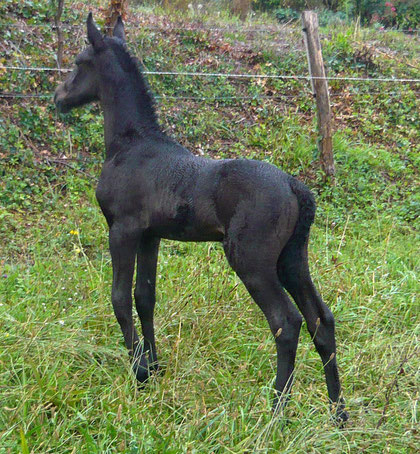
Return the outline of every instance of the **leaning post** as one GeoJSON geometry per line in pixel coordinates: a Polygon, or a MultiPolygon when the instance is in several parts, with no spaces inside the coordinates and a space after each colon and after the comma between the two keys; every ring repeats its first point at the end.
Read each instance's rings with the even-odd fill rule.
{"type": "Polygon", "coordinates": [[[57,36],[57,53],[56,57],[57,63],[58,68],[61,70],[63,62],[63,38],[61,24],[61,18],[63,10],[64,4],[64,0],[57,0],[56,11],[54,17],[54,24],[57,36]]]}
{"type": "Polygon", "coordinates": [[[326,77],[320,41],[318,31],[318,18],[317,13],[310,11],[304,11],[302,14],[302,22],[309,69],[313,94],[315,96],[317,109],[317,119],[319,136],[318,141],[318,146],[320,154],[320,160],[321,166],[325,174],[326,179],[330,178],[331,182],[335,183],[335,167],[332,146],[332,118],[329,99],[328,84],[326,77]]]}
{"type": "Polygon", "coordinates": [[[110,5],[106,13],[105,28],[107,34],[112,36],[112,30],[119,16],[121,16],[123,20],[126,20],[127,6],[128,0],[111,0],[110,5]]]}

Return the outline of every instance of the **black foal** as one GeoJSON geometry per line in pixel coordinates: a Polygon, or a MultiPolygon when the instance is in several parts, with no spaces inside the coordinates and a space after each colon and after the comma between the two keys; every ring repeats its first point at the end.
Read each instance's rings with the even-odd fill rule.
{"type": "Polygon", "coordinates": [[[158,368],[153,322],[157,258],[160,238],[184,241],[217,241],[222,242],[227,259],[267,318],[277,349],[276,406],[286,400],[292,382],[295,358],[302,317],[284,290],[290,293],[303,315],[324,365],[330,401],[337,405],[336,416],[341,421],[348,419],[340,393],[340,385],[337,368],[333,315],[316,291],[309,273],[307,249],[310,228],[315,214],[315,203],[312,194],[302,183],[270,164],[251,160],[214,160],[197,157],[170,138],[160,129],[150,92],[136,61],[127,52],[122,21],[118,20],[111,38],[103,36],[95,26],[90,13],[87,23],[87,33],[90,44],[76,59],[76,68],[56,90],[55,103],[62,113],[92,101],[99,101],[104,114],[106,156],[96,193],[99,204],[109,225],[109,242],[113,268],[112,304],[133,361],[133,368],[139,382],[146,382],[151,370],[158,368]],[[144,342],[141,346],[132,318],[132,281],[137,259],[137,274],[134,294],[136,307],[142,326],[144,342]]]}

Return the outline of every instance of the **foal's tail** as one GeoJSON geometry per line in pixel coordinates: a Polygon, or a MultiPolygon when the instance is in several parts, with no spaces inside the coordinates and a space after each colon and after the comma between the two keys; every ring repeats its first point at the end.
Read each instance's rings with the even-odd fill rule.
{"type": "Polygon", "coordinates": [[[312,193],[305,185],[295,178],[291,177],[289,181],[290,186],[298,201],[299,211],[298,219],[293,233],[286,246],[303,246],[306,242],[308,240],[310,228],[313,222],[315,217],[316,205],[314,197],[312,193]]]}
{"type": "Polygon", "coordinates": [[[306,248],[308,241],[310,229],[315,217],[316,206],[314,197],[310,190],[302,183],[291,176],[289,182],[292,191],[297,197],[299,212],[295,228],[293,233],[280,254],[277,264],[278,278],[288,291],[299,286],[301,282],[302,274],[308,271],[307,258],[307,252],[306,248]]]}

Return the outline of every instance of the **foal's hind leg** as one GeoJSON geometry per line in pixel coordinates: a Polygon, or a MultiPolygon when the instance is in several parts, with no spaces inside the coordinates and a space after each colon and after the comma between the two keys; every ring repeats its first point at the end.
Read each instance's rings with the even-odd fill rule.
{"type": "MultiPolygon", "coordinates": [[[[277,352],[277,372],[275,385],[276,395],[274,402],[274,409],[277,410],[287,402],[290,389],[292,384],[295,359],[302,317],[292,303],[283,289],[277,276],[275,254],[266,250],[264,246],[253,245],[253,251],[242,249],[241,244],[234,244],[225,242],[225,250],[229,263],[241,279],[254,300],[261,309],[266,317],[275,340],[277,352]]],[[[252,243],[241,241],[244,246],[252,243]]]]}
{"type": "Polygon", "coordinates": [[[151,370],[158,370],[157,357],[155,343],[153,316],[154,315],[155,297],[156,273],[158,251],[160,239],[156,238],[142,238],[139,245],[137,253],[137,270],[136,285],[134,294],[135,298],[136,308],[141,322],[144,339],[144,343],[142,349],[137,353],[135,362],[133,366],[138,382],[144,382],[148,379],[151,370]]]}
{"type": "Polygon", "coordinates": [[[348,416],[344,409],[344,401],[340,396],[341,390],[336,357],[335,324],[333,314],[321,298],[314,285],[311,278],[308,265],[307,244],[299,245],[293,243],[286,246],[281,255],[278,264],[279,278],[287,290],[292,296],[302,313],[306,321],[308,330],[312,337],[316,348],[323,362],[329,397],[331,403],[337,405],[336,416],[342,423],[347,420],[348,416]]]}

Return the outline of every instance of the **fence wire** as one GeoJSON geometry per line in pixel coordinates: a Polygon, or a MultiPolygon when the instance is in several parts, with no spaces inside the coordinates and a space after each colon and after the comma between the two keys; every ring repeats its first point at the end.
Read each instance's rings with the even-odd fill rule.
{"type": "MultiPolygon", "coordinates": [[[[221,27],[210,25],[206,26],[202,25],[190,27],[180,26],[150,25],[142,25],[144,24],[135,25],[128,23],[124,24],[126,29],[134,28],[135,29],[169,31],[205,31],[226,32],[249,33],[274,33],[288,31],[287,27],[296,26],[295,29],[290,30],[291,33],[300,27],[300,20],[288,22],[282,27],[271,26],[257,27],[252,27],[248,28],[244,27],[221,27]]],[[[36,29],[49,28],[55,30],[58,26],[48,23],[40,24],[0,23],[0,27],[5,28],[29,28],[36,29]]],[[[393,32],[414,33],[419,33],[420,29],[401,29],[389,28],[387,29],[377,29],[374,31],[381,33],[393,32]]],[[[60,26],[61,29],[85,28],[86,24],[70,24],[63,22],[60,26]]],[[[114,27],[104,27],[102,29],[110,29],[114,27]]]]}
{"type": "MultiPolygon", "coordinates": [[[[208,100],[212,101],[235,100],[241,101],[242,100],[270,100],[297,99],[302,96],[296,94],[292,95],[279,94],[277,95],[247,96],[223,96],[209,97],[205,96],[165,95],[157,95],[153,97],[158,100],[208,100]]],[[[10,92],[0,92],[0,98],[25,98],[29,99],[34,98],[38,98],[42,99],[47,98],[52,98],[54,94],[53,92],[49,93],[32,93],[10,92]]],[[[378,95],[397,96],[402,94],[399,92],[389,92],[381,90],[382,91],[372,91],[356,93],[357,92],[348,92],[330,93],[329,96],[333,98],[344,97],[342,98],[368,94],[371,95],[378,95]]],[[[302,93],[307,97],[313,97],[312,93],[308,92],[302,93]]],[[[420,91],[412,91],[414,95],[420,94],[420,91]]]]}
{"type": "MultiPolygon", "coordinates": [[[[171,71],[152,71],[144,70],[141,74],[160,76],[180,76],[201,77],[224,78],[237,78],[276,79],[313,80],[326,80],[349,81],[371,82],[420,83],[420,79],[402,78],[374,78],[352,77],[330,76],[320,77],[322,76],[298,75],[274,74],[224,73],[218,73],[171,71]]],[[[0,66],[0,70],[17,71],[42,72],[71,72],[73,68],[41,67],[7,66],[0,66]]]]}

